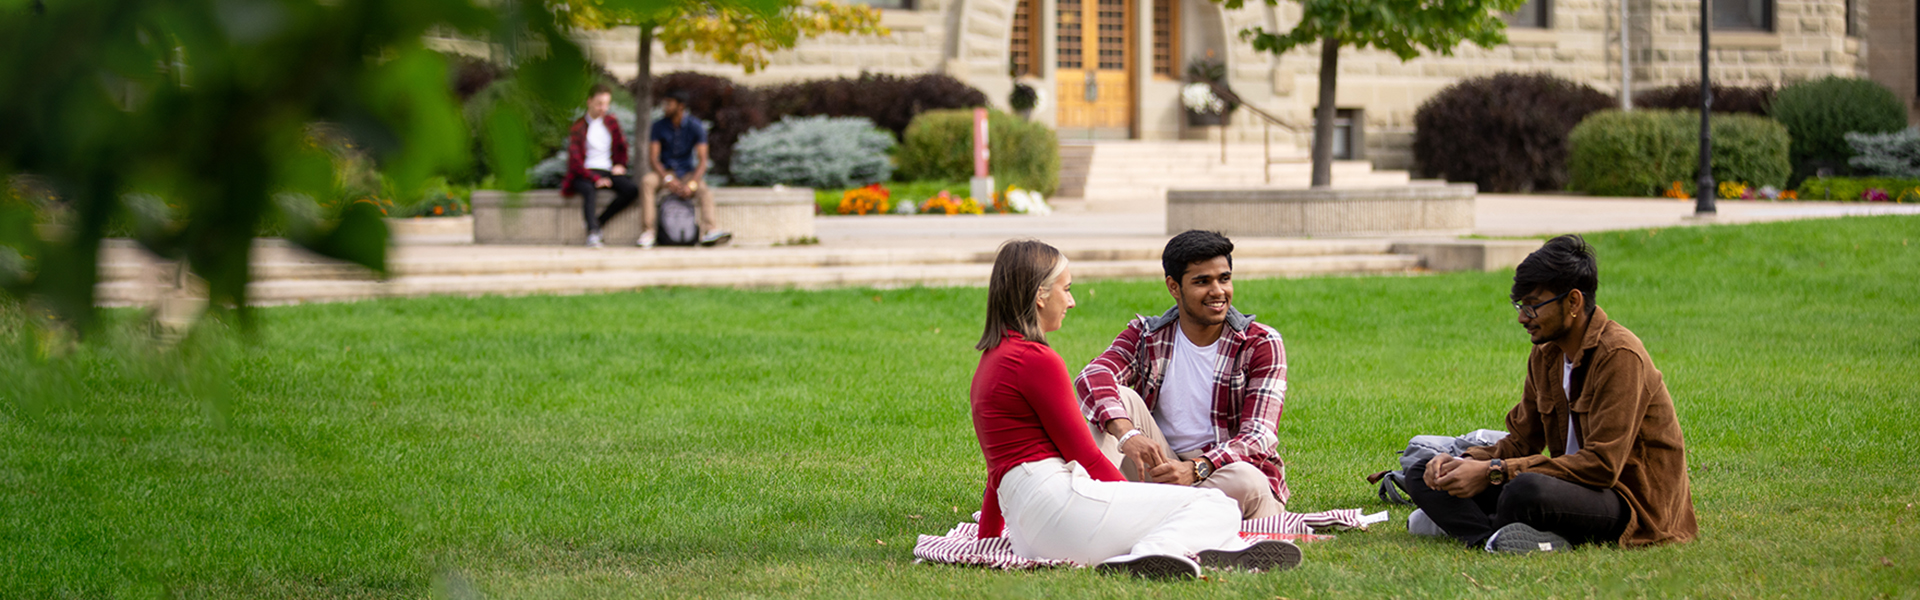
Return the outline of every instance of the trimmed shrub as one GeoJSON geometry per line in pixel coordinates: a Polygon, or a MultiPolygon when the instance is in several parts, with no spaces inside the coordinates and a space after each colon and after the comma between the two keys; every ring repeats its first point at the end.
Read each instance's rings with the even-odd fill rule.
{"type": "Polygon", "coordinates": [[[1920,202],[1920,178],[1866,177],[1812,177],[1803,181],[1797,189],[1801,200],[1867,201],[1868,190],[1881,190],[1887,194],[1889,200],[1901,202],[1920,202]]]}
{"type": "MultiPolygon", "coordinates": [[[[1570,189],[1607,196],[1655,196],[1676,181],[1691,194],[1698,178],[1698,138],[1699,122],[1697,114],[1676,111],[1638,110],[1628,113],[1604,111],[1587,118],[1569,134],[1572,144],[1570,189]]],[[[1783,187],[1792,171],[1786,155],[1790,142],[1785,127],[1767,118],[1741,114],[1714,115],[1712,126],[1713,175],[1716,182],[1739,182],[1754,187],[1783,187]]]]}
{"type": "MultiPolygon", "coordinates": [[[[1712,85],[1711,89],[1713,96],[1712,113],[1767,115],[1775,93],[1771,85],[1748,87],[1712,85]]],[[[1634,109],[1689,111],[1698,112],[1700,105],[1699,82],[1688,83],[1650,89],[1634,94],[1634,109]]]]}
{"type": "MultiPolygon", "coordinates": [[[[996,110],[989,113],[989,166],[998,186],[1017,186],[1050,195],[1058,189],[1060,164],[1057,136],[1052,129],[1041,123],[1026,121],[996,110]]],[[[901,178],[911,180],[967,181],[973,174],[972,143],[973,114],[971,110],[940,110],[927,112],[914,119],[896,156],[901,178]]]]}
{"type": "Polygon", "coordinates": [[[1892,133],[1879,134],[1847,133],[1844,137],[1856,154],[1848,163],[1862,174],[1907,178],[1920,178],[1920,128],[1909,127],[1892,133]]]}
{"type": "Polygon", "coordinates": [[[768,115],[772,117],[827,115],[838,117],[853,116],[869,118],[874,124],[891,132],[899,139],[904,139],[904,132],[918,115],[931,110],[987,106],[988,100],[982,92],[952,77],[941,74],[928,74],[911,77],[864,73],[857,78],[840,78],[805,81],[763,89],[768,115]]]}
{"type": "Polygon", "coordinates": [[[1907,109],[1895,94],[1882,85],[1871,80],[1831,76],[1785,86],[1777,93],[1772,106],[1772,116],[1787,128],[1792,138],[1790,157],[1793,167],[1793,178],[1796,183],[1825,169],[1837,176],[1855,173],[1848,161],[1855,154],[1844,138],[1844,133],[1855,132],[1872,134],[1892,132],[1906,127],[1907,109]]]}
{"type": "Polygon", "coordinates": [[[1517,192],[1560,189],[1568,184],[1568,133],[1589,114],[1613,106],[1614,99],[1588,86],[1545,74],[1504,73],[1460,81],[1425,101],[1415,115],[1416,132],[1413,146],[1417,171],[1426,177],[1437,177],[1451,181],[1476,183],[1482,192],[1517,192]]]}
{"type": "Polygon", "coordinates": [[[504,76],[504,69],[488,60],[460,54],[444,55],[449,64],[449,83],[458,99],[464,102],[491,85],[497,80],[504,76]]]}
{"type": "Polygon", "coordinates": [[[834,118],[818,116],[814,117],[790,117],[744,136],[734,148],[736,161],[732,176],[735,181],[748,185],[782,184],[820,188],[860,186],[888,180],[893,172],[887,153],[895,144],[893,137],[865,118],[853,117],[834,118]]]}
{"type": "Polygon", "coordinates": [[[576,105],[560,107],[550,106],[523,91],[517,80],[509,78],[499,80],[475,93],[462,107],[468,129],[472,134],[473,172],[453,179],[457,181],[478,181],[496,172],[484,138],[486,130],[485,119],[495,107],[504,104],[519,105],[530,116],[528,140],[534,145],[532,156],[547,156],[564,149],[570,123],[584,112],[584,99],[576,105]]]}
{"type": "Polygon", "coordinates": [[[658,107],[660,99],[672,91],[683,90],[689,94],[689,111],[708,125],[709,158],[713,162],[709,172],[722,175],[731,174],[736,144],[748,132],[766,126],[770,120],[759,95],[753,89],[735,84],[725,78],[693,72],[677,72],[654,77],[652,84],[654,106],[658,107]]]}

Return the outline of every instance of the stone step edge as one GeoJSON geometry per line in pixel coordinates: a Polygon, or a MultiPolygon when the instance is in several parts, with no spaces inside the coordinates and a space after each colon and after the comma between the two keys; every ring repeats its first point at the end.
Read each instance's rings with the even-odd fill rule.
{"type": "MultiPolygon", "coordinates": [[[[561,272],[655,271],[694,269],[787,268],[821,268],[875,266],[902,267],[949,264],[990,264],[994,257],[994,250],[911,250],[865,249],[792,253],[787,251],[751,250],[737,253],[724,251],[611,249],[595,252],[564,247],[569,255],[510,259],[487,257],[452,260],[422,260],[396,259],[389,265],[394,277],[541,274],[561,272]]],[[[1326,240],[1243,241],[1236,248],[1237,259],[1283,258],[1386,253],[1392,248],[1390,240],[1326,240]]],[[[256,281],[301,280],[373,280],[371,272],[350,264],[316,261],[256,262],[252,270],[256,281]]],[[[1162,248],[1159,244],[1125,247],[1062,249],[1075,263],[1090,261],[1157,260],[1162,248]]],[[[153,263],[130,262],[103,262],[100,272],[102,281],[123,281],[152,276],[153,263]]],[[[556,250],[560,247],[530,247],[535,251],[556,250]]]]}
{"type": "MultiPolygon", "coordinates": [[[[976,264],[948,264],[907,268],[876,266],[809,269],[803,268],[667,271],[615,271],[577,274],[535,275],[407,277],[384,281],[291,280],[256,282],[248,286],[255,305],[286,303],[443,295],[521,295],[551,293],[597,293],[661,287],[798,288],[933,286],[984,286],[992,265],[976,264]]],[[[1315,275],[1419,273],[1419,256],[1401,254],[1366,254],[1236,260],[1236,274],[1243,278],[1311,276],[1315,275]]],[[[1085,279],[1152,279],[1161,275],[1158,261],[1075,262],[1076,276],[1085,279]]],[[[142,305],[151,301],[157,289],[124,281],[103,283],[95,287],[99,304],[110,306],[142,305]]]]}

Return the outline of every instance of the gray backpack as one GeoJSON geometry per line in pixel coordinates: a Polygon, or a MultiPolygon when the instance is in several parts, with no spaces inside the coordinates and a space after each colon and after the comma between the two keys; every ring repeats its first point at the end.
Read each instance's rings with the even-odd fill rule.
{"type": "Polygon", "coordinates": [[[689,199],[675,194],[663,193],[659,198],[656,243],[662,246],[692,246],[697,244],[699,235],[697,213],[693,202],[689,199]]]}
{"type": "Polygon", "coordinates": [[[1389,503],[1409,505],[1415,504],[1406,496],[1404,484],[1405,470],[1426,463],[1439,454],[1459,456],[1471,447],[1492,445],[1507,436],[1507,432],[1485,429],[1480,429],[1460,436],[1417,435],[1411,438],[1405,449],[1399,452],[1400,469],[1377,472],[1367,477],[1369,483],[1378,484],[1378,497],[1389,503]]]}

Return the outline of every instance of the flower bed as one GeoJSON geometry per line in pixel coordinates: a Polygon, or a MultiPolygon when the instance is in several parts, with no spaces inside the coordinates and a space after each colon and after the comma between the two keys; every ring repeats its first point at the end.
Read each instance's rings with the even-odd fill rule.
{"type": "Polygon", "coordinates": [[[1905,203],[1920,202],[1920,179],[1856,177],[1813,177],[1803,181],[1798,190],[1800,197],[1809,200],[1887,202],[1905,203]]]}
{"type": "Polygon", "coordinates": [[[816,192],[817,214],[854,216],[891,214],[898,215],[931,214],[942,215],[1027,214],[1042,215],[1051,214],[1051,208],[1038,192],[1011,187],[999,192],[988,202],[957,194],[951,190],[967,188],[965,184],[938,182],[901,182],[894,189],[881,184],[842,190],[821,190],[816,192]]]}

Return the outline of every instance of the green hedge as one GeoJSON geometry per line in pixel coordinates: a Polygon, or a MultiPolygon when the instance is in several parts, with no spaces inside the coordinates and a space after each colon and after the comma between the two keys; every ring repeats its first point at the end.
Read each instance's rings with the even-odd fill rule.
{"type": "Polygon", "coordinates": [[[1797,189],[1801,200],[1825,200],[1856,201],[1860,200],[1867,189],[1879,189],[1885,191],[1890,198],[1903,202],[1913,202],[1920,201],[1920,179],[1855,177],[1812,177],[1803,181],[1797,189]]]}
{"type": "Polygon", "coordinates": [[[1777,92],[1770,109],[1771,116],[1787,127],[1792,137],[1791,155],[1794,183],[1815,175],[1819,169],[1829,169],[1833,175],[1850,175],[1856,173],[1847,160],[1855,153],[1844,139],[1845,133],[1854,132],[1874,134],[1896,131],[1908,126],[1906,105],[1885,86],[1867,79],[1830,76],[1789,85],[1777,92]]]}
{"type": "MultiPolygon", "coordinates": [[[[968,180],[973,176],[972,143],[972,109],[928,111],[915,117],[905,132],[903,144],[898,148],[896,178],[903,180],[968,180]]],[[[989,118],[989,167],[997,187],[1016,186],[1050,196],[1058,189],[1060,164],[1056,132],[1042,124],[1023,120],[999,111],[991,111],[989,118]]]]}
{"type": "MultiPolygon", "coordinates": [[[[1697,178],[1699,115],[1686,112],[1649,110],[1623,112],[1609,110],[1590,115],[1571,131],[1570,189],[1604,196],[1657,196],[1677,180],[1691,194],[1697,178]]],[[[1787,156],[1790,143],[1786,128],[1771,119],[1743,114],[1718,114],[1713,117],[1713,174],[1716,182],[1739,182],[1754,186],[1785,187],[1792,168],[1787,156]]]]}

